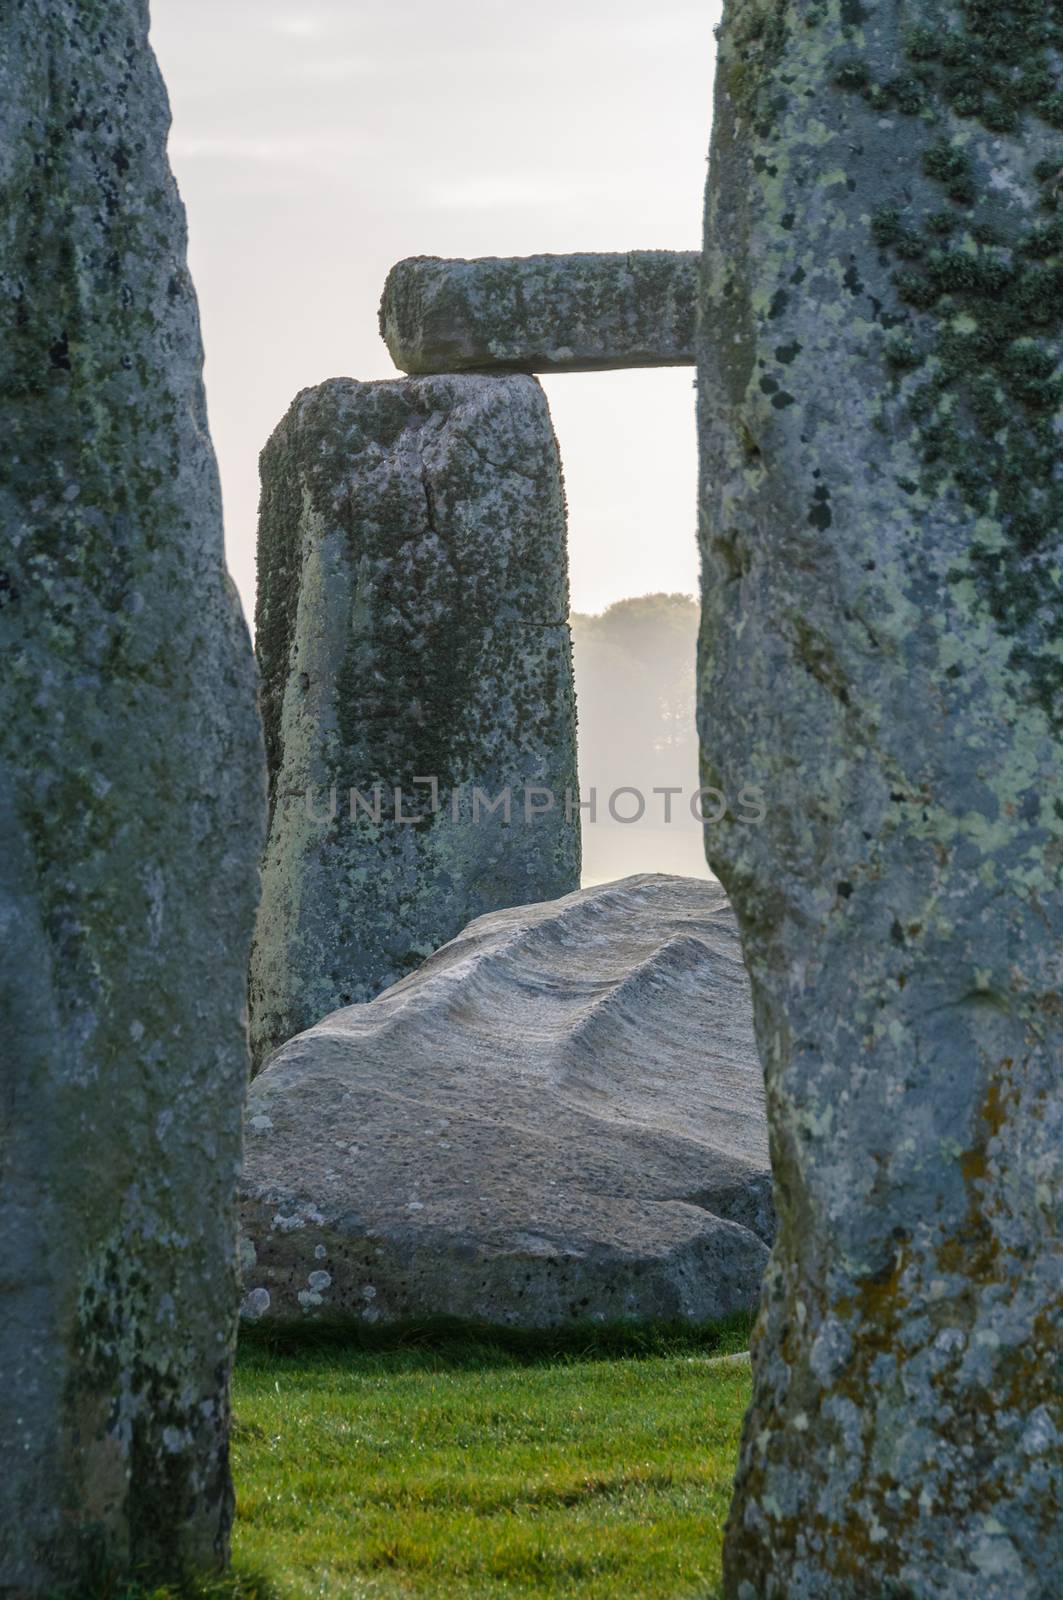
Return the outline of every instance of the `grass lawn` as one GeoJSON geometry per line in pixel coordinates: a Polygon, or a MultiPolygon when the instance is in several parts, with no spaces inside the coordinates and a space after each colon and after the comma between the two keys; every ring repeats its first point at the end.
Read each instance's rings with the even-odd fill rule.
{"type": "Polygon", "coordinates": [[[225,1579],[175,1591],[105,1583],[85,1600],[305,1600],[311,1597],[458,1600],[717,1600],[723,1525],[729,1502],[741,1421],[749,1397],[748,1322],[740,1319],[717,1329],[601,1327],[533,1334],[438,1323],[389,1330],[321,1326],[243,1335],[234,1379],[233,1467],[237,1497],[233,1571],[225,1579]]]}
{"type": "MultiPolygon", "coordinates": [[[[631,1335],[583,1334],[560,1342],[515,1336],[507,1349],[484,1338],[408,1340],[390,1348],[353,1348],[342,1340],[283,1346],[244,1339],[235,1377],[233,1465],[239,1503],[233,1550],[237,1571],[266,1573],[280,1597],[445,1597],[450,1600],[569,1596],[588,1600],[710,1600],[717,1593],[722,1529],[730,1497],[740,1424],[749,1396],[748,1362],[711,1352],[742,1347],[747,1327],[736,1323],[720,1334],[665,1331],[642,1337],[643,1353],[631,1354],[631,1335]]],[[[242,1592],[266,1599],[272,1590],[249,1581],[242,1592]]]]}

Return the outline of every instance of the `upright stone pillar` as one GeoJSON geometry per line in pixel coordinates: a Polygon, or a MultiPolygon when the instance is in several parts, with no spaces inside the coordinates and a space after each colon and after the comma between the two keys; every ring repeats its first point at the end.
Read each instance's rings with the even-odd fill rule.
{"type": "Polygon", "coordinates": [[[707,212],[699,374],[704,576],[701,717],[706,782],[730,794],[752,782],[767,799],[764,824],[714,826],[708,856],[736,906],[750,967],[767,1088],[780,1224],[755,1350],[755,1383],[726,1545],[726,1592],[734,1600],[1049,1600],[1063,1570],[1063,1252],[1063,964],[1063,550],[1058,418],[1062,272],[1060,12],[1042,0],[1018,6],[731,3],[722,30],[707,212]]]}
{"type": "Polygon", "coordinates": [[[251,971],[252,1045],[255,1060],[340,1007],[372,999],[484,912],[560,896],[578,887],[580,854],[564,503],[558,452],[543,391],[531,377],[449,376],[364,383],[338,379],[301,394],[263,451],[257,630],[271,786],[271,822],[251,971]]]}
{"type": "Polygon", "coordinates": [[[0,656],[0,1440],[0,1594],[85,1594],[93,1578],[135,1571],[150,1581],[225,1562],[232,1503],[227,1462],[228,1388],[236,1289],[233,1201],[247,1065],[245,979],[264,806],[261,741],[249,640],[223,562],[219,488],[206,425],[197,308],[186,269],[184,216],[166,160],[168,102],[147,42],[148,10],[143,0],[9,0],[0,9],[0,656]]]}

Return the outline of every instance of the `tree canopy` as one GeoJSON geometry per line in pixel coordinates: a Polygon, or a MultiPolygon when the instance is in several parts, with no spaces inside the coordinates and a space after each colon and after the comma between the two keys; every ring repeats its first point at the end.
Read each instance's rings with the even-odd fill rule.
{"type": "MultiPolygon", "coordinates": [[[[653,786],[682,786],[685,796],[697,787],[698,760],[695,721],[695,655],[700,607],[690,595],[658,593],[618,601],[599,614],[573,613],[571,617],[579,723],[580,776],[584,794],[594,785],[602,802],[618,786],[638,787],[650,799],[653,786]]],[[[653,806],[653,815],[660,816],[660,802],[653,806]]]]}

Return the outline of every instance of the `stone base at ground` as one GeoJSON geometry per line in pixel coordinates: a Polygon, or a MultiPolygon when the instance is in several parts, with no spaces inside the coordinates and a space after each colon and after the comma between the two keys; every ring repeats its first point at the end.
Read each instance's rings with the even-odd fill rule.
{"type": "Polygon", "coordinates": [[[645,250],[612,254],[537,255],[528,257],[460,260],[416,256],[396,264],[387,278],[380,311],[380,331],[398,368],[409,373],[480,371],[573,372],[693,364],[698,253],[645,250]]]}
{"type": "Polygon", "coordinates": [[[748,986],[732,913],[718,884],[645,875],[478,919],[410,977],[370,1002],[338,1012],[278,1050],[251,1088],[241,1206],[245,1317],[348,1314],[372,1320],[444,1314],[536,1327],[589,1318],[716,1318],[756,1304],[773,1226],[765,1121],[748,986]]]}

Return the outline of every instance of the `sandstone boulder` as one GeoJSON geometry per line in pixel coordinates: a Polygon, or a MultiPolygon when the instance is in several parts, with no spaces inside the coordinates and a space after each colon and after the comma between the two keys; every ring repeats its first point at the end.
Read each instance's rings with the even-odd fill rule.
{"type": "Polygon", "coordinates": [[[345,1313],[372,1320],[442,1313],[536,1327],[587,1318],[714,1318],[755,1303],[771,1236],[772,1210],[761,1086],[747,986],[732,914],[717,884],[648,875],[479,918],[411,976],[370,1003],[337,1012],[278,1051],[251,1088],[241,1208],[247,1317],[345,1313]]]}
{"type": "Polygon", "coordinates": [[[565,798],[576,789],[576,739],[568,613],[566,522],[559,456],[544,395],[534,378],[462,376],[367,383],[339,379],[301,394],[263,452],[257,621],[271,792],[271,822],[251,971],[252,1042],[255,1059],[343,1005],[367,1000],[406,974],[482,912],[566,893],[579,883],[579,813],[565,798]]]}
{"type": "Polygon", "coordinates": [[[538,255],[529,257],[464,260],[418,257],[399,262],[388,275],[380,310],[380,330],[396,366],[409,373],[479,371],[571,372],[693,364],[698,253],[645,250],[613,254],[538,255]]]}

